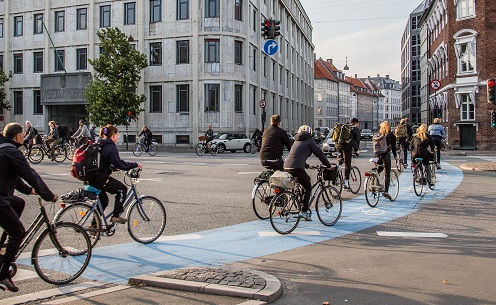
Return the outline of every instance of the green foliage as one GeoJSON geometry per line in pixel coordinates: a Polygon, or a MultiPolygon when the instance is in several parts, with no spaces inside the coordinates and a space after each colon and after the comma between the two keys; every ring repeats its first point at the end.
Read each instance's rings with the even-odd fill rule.
{"type": "MultiPolygon", "coordinates": [[[[0,113],[2,113],[4,109],[9,110],[11,110],[12,107],[8,101],[5,101],[6,95],[3,89],[1,89],[0,92],[0,113]]],[[[4,83],[8,81],[9,78],[5,75],[4,71],[0,68],[0,87],[4,87],[4,83]]]]}
{"type": "Polygon", "coordinates": [[[132,119],[136,119],[140,112],[144,110],[141,106],[146,99],[146,95],[137,95],[135,92],[141,78],[140,73],[147,65],[147,59],[146,55],[136,50],[127,40],[126,35],[117,28],[106,28],[97,32],[103,52],[98,58],[88,60],[95,70],[92,81],[88,85],[85,90],[85,97],[88,102],[86,109],[90,114],[89,119],[94,125],[103,126],[107,124],[122,125],[125,121],[128,111],[132,111],[132,119]]]}

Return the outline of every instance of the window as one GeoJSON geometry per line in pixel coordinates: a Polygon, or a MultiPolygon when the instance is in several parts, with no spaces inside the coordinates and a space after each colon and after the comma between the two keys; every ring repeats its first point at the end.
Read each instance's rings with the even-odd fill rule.
{"type": "Polygon", "coordinates": [[[36,51],[38,52],[33,52],[33,61],[34,65],[33,70],[34,73],[42,73],[43,71],[43,52],[41,51],[36,51]]]}
{"type": "Polygon", "coordinates": [[[256,62],[257,64],[256,57],[256,49],[253,49],[253,62],[252,60],[253,66],[253,71],[256,71],[256,62]]]}
{"type": "Polygon", "coordinates": [[[0,18],[0,38],[4,37],[3,36],[3,18],[0,18]]]}
{"type": "Polygon", "coordinates": [[[472,51],[470,44],[466,43],[468,44],[461,44],[457,46],[459,51],[459,55],[460,55],[458,63],[459,63],[459,71],[462,72],[469,72],[474,71],[475,59],[475,57],[472,51]]]}
{"type": "Polygon", "coordinates": [[[77,57],[77,70],[83,70],[87,69],[87,50],[86,48],[76,49],[77,57]]]}
{"type": "Polygon", "coordinates": [[[42,34],[43,32],[43,14],[35,14],[34,17],[34,25],[33,34],[42,34]]]}
{"type": "Polygon", "coordinates": [[[234,5],[234,12],[235,20],[242,21],[242,0],[235,0],[234,5]]]}
{"type": "Polygon", "coordinates": [[[83,30],[87,29],[87,9],[85,8],[79,8],[81,9],[77,9],[77,30],[83,30]]]}
{"type": "Polygon", "coordinates": [[[14,91],[14,114],[23,114],[23,92],[21,91],[14,91]]]}
{"type": "Polygon", "coordinates": [[[473,17],[475,17],[474,0],[457,0],[459,1],[455,1],[457,10],[457,19],[465,19],[473,17]]]}
{"type": "Polygon", "coordinates": [[[235,64],[242,65],[242,59],[243,45],[241,41],[235,41],[235,50],[234,54],[235,58],[235,64]]]}
{"type": "Polygon", "coordinates": [[[56,50],[55,53],[55,71],[64,71],[65,69],[65,63],[64,59],[65,51],[63,50],[56,50]]]}
{"type": "Polygon", "coordinates": [[[220,0],[205,0],[205,18],[218,18],[219,16],[219,4],[220,0]]]}
{"type": "Polygon", "coordinates": [[[161,20],[161,0],[150,0],[150,23],[160,22],[161,20]]]}
{"type": "Polygon", "coordinates": [[[17,16],[15,17],[14,18],[14,36],[22,36],[23,34],[23,17],[21,16],[17,16]]]}
{"type": "Polygon", "coordinates": [[[461,94],[460,95],[461,101],[461,105],[460,109],[461,113],[461,120],[475,120],[475,104],[471,97],[471,93],[463,93],[461,94]]]}
{"type": "Polygon", "coordinates": [[[242,102],[243,92],[242,88],[243,89],[242,85],[240,85],[236,84],[235,87],[235,112],[243,112],[243,106],[242,102]]]}
{"type": "Polygon", "coordinates": [[[176,58],[176,63],[179,64],[188,64],[189,62],[189,41],[187,40],[183,40],[185,41],[177,41],[177,45],[176,47],[177,51],[176,58]]]}
{"type": "Polygon", "coordinates": [[[150,86],[150,112],[153,113],[161,113],[162,111],[162,87],[160,86],[150,86]]]}
{"type": "Polygon", "coordinates": [[[14,74],[22,74],[23,72],[23,54],[21,53],[17,53],[19,54],[14,54],[14,74]]]}
{"type": "Polygon", "coordinates": [[[220,42],[219,40],[205,40],[205,63],[219,63],[220,61],[220,56],[219,52],[220,42]]]}
{"type": "Polygon", "coordinates": [[[156,43],[150,43],[150,66],[158,66],[162,65],[162,43],[158,42],[154,42],[156,43]]]}
{"type": "Polygon", "coordinates": [[[103,5],[105,6],[100,6],[100,28],[103,28],[110,27],[111,23],[111,6],[109,5],[103,5]]]}
{"type": "Polygon", "coordinates": [[[219,101],[220,97],[219,95],[220,89],[220,85],[218,84],[206,84],[205,87],[205,111],[208,112],[208,111],[215,112],[219,112],[219,101]]]}
{"type": "Polygon", "coordinates": [[[63,11],[59,11],[55,12],[55,32],[60,32],[64,31],[65,19],[65,12],[63,11]]]}
{"type": "Polygon", "coordinates": [[[0,67],[3,71],[4,68],[3,61],[3,55],[0,55],[0,67]]]}
{"type": "Polygon", "coordinates": [[[189,112],[189,85],[187,84],[181,84],[176,86],[176,98],[177,102],[176,111],[179,112],[189,112]]]}
{"type": "Polygon", "coordinates": [[[43,114],[43,107],[41,104],[41,90],[33,90],[33,114],[43,114]]]}
{"type": "Polygon", "coordinates": [[[125,25],[129,25],[136,24],[136,17],[135,19],[136,13],[136,4],[135,2],[131,2],[129,3],[125,3],[124,10],[124,23],[125,25]]]}
{"type": "Polygon", "coordinates": [[[263,76],[266,77],[267,71],[266,72],[267,68],[267,58],[265,55],[263,58],[263,63],[262,61],[263,66],[262,68],[263,76]]]}
{"type": "Polygon", "coordinates": [[[457,59],[457,70],[458,74],[470,74],[476,72],[476,37],[478,33],[472,30],[461,30],[453,36],[456,40],[455,45],[455,51],[457,59]]]}
{"type": "Polygon", "coordinates": [[[189,19],[189,0],[177,0],[177,20],[189,19]]]}

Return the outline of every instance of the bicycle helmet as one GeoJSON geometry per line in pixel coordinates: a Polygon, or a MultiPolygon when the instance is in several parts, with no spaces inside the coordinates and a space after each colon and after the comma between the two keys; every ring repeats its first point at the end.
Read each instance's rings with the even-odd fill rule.
{"type": "Polygon", "coordinates": [[[307,133],[312,134],[312,130],[310,126],[306,125],[302,125],[300,128],[299,126],[298,133],[303,133],[303,132],[307,133]]]}

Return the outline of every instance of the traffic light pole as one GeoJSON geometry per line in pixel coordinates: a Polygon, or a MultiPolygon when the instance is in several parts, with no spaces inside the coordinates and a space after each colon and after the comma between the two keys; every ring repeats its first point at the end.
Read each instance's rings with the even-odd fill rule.
{"type": "Polygon", "coordinates": [[[129,124],[128,120],[126,120],[126,151],[128,150],[129,136],[128,130],[129,124]]]}

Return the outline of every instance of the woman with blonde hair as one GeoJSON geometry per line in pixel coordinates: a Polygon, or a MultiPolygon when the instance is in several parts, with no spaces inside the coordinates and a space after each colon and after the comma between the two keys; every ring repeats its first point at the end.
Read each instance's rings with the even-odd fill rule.
{"type": "Polygon", "coordinates": [[[395,159],[397,159],[396,144],[396,136],[391,131],[390,125],[388,121],[385,121],[380,124],[379,134],[373,137],[375,143],[379,143],[382,147],[384,144],[384,137],[386,147],[379,148],[376,150],[377,145],[374,145],[374,157],[379,158],[378,164],[384,164],[384,167],[379,167],[379,174],[385,167],[385,172],[384,191],[383,196],[391,201],[391,197],[388,192],[389,190],[390,179],[391,165],[391,157],[390,153],[392,152],[395,159]]]}
{"type": "Polygon", "coordinates": [[[415,158],[423,158],[422,162],[424,166],[428,172],[428,175],[430,175],[429,169],[430,153],[428,149],[430,147],[432,152],[434,149],[434,143],[431,137],[427,132],[428,128],[426,124],[422,124],[417,128],[416,133],[412,138],[410,146],[412,160],[412,164],[416,163],[415,158]]]}

